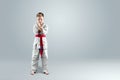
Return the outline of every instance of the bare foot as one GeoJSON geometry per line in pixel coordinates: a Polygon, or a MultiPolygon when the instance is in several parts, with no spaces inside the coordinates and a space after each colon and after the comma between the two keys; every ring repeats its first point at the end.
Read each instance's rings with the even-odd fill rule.
{"type": "Polygon", "coordinates": [[[33,75],[37,72],[33,71],[32,70],[31,75],[33,75]]]}
{"type": "Polygon", "coordinates": [[[49,73],[48,72],[44,72],[44,74],[48,75],[49,73]]]}

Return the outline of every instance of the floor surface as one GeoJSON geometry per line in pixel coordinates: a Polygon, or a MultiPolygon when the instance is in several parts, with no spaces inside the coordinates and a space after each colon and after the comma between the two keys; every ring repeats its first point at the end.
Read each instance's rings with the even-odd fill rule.
{"type": "Polygon", "coordinates": [[[50,74],[48,75],[42,74],[41,71],[41,67],[39,67],[38,72],[38,73],[34,75],[30,75],[30,61],[0,61],[1,64],[0,65],[1,69],[0,67],[1,74],[0,72],[0,80],[120,80],[120,60],[80,60],[78,61],[66,61],[56,62],[54,61],[49,63],[49,70],[50,74]]]}

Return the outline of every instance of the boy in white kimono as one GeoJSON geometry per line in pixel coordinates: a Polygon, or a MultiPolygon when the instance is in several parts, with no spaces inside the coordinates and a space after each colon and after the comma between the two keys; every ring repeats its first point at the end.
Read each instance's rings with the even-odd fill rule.
{"type": "Polygon", "coordinates": [[[48,27],[44,24],[44,14],[41,12],[40,12],[36,15],[37,21],[33,28],[33,32],[35,36],[34,42],[33,45],[32,58],[31,71],[32,69],[31,73],[33,76],[36,72],[38,67],[39,55],[40,54],[42,62],[42,66],[43,72],[44,74],[48,75],[47,64],[48,57],[47,50],[47,42],[46,35],[48,31],[48,27]]]}

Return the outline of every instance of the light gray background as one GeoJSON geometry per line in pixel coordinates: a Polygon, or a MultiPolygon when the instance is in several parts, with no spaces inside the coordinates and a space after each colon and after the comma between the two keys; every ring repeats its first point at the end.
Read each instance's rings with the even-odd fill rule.
{"type": "Polygon", "coordinates": [[[104,60],[113,60],[117,59],[117,61],[120,57],[120,4],[119,6],[120,2],[119,0],[0,0],[0,57],[1,63],[4,63],[4,61],[10,61],[9,64],[13,61],[24,61],[29,62],[26,64],[30,64],[31,57],[32,53],[32,47],[34,36],[32,30],[33,26],[35,22],[36,18],[35,16],[37,12],[42,11],[45,15],[45,22],[48,26],[49,27],[49,31],[47,36],[48,40],[48,45],[49,63],[60,62],[65,61],[67,64],[67,62],[76,61],[80,61],[81,59],[88,60],[93,60],[99,59],[104,62],[104,60]]]}
{"type": "Polygon", "coordinates": [[[48,39],[49,47],[49,56],[53,59],[70,58],[74,59],[87,58],[120,58],[120,23],[119,24],[120,16],[119,1],[117,0],[84,0],[47,0],[49,1],[43,0],[35,0],[37,1],[31,0],[32,1],[26,0],[2,0],[0,3],[0,49],[1,59],[6,59],[4,58],[11,59],[24,59],[26,60],[31,55],[33,39],[34,37],[32,30],[32,28],[35,22],[35,16],[37,12],[41,11],[45,13],[45,22],[49,27],[48,39]]]}

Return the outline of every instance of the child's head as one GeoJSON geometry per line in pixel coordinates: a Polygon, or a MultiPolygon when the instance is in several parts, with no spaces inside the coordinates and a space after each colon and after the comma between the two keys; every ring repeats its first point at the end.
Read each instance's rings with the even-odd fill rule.
{"type": "Polygon", "coordinates": [[[38,12],[36,15],[37,21],[37,23],[42,24],[44,23],[44,14],[42,12],[38,12]]]}

